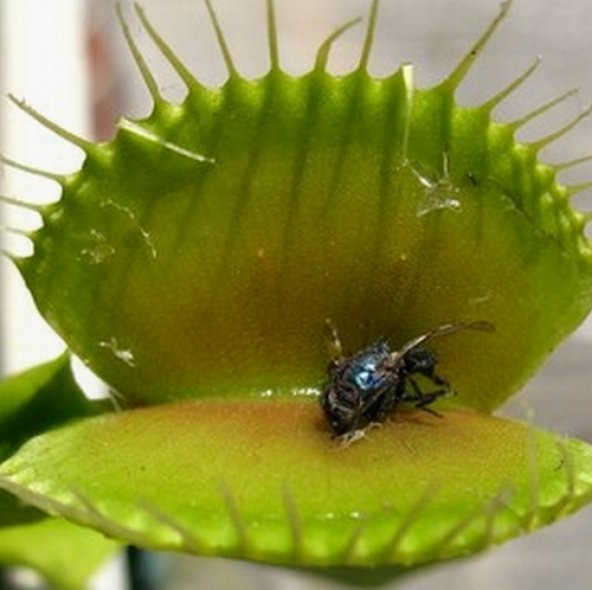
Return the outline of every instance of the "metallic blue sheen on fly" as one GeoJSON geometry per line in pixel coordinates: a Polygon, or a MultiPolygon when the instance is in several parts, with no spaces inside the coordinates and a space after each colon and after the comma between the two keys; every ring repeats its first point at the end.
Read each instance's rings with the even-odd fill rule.
{"type": "Polygon", "coordinates": [[[385,358],[390,354],[390,349],[387,343],[382,341],[373,346],[372,349],[365,349],[364,354],[358,359],[353,359],[350,367],[348,373],[354,385],[361,390],[367,391],[379,388],[385,385],[386,375],[379,370],[385,358]]]}
{"type": "Polygon", "coordinates": [[[336,354],[328,368],[328,380],[321,394],[320,403],[334,436],[348,440],[356,438],[369,426],[383,422],[400,403],[412,403],[416,407],[438,416],[429,406],[440,397],[454,393],[447,380],[435,373],[437,358],[434,352],[422,345],[427,341],[440,336],[467,329],[491,332],[494,328],[489,322],[480,321],[467,323],[443,325],[408,342],[398,351],[392,351],[387,340],[382,339],[350,356],[344,356],[336,329],[328,322],[333,336],[332,344],[336,354]],[[436,387],[430,391],[422,391],[415,377],[421,375],[436,387]]]}

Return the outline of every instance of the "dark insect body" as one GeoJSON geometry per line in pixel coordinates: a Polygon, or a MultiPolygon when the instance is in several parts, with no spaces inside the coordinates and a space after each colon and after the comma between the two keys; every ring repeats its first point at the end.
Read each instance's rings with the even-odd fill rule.
{"type": "Polygon", "coordinates": [[[454,392],[447,380],[436,373],[437,356],[423,344],[434,338],[467,329],[472,329],[490,332],[495,328],[488,322],[478,321],[468,323],[446,324],[408,341],[399,351],[392,351],[387,339],[379,340],[351,356],[343,356],[340,340],[334,327],[330,325],[336,356],[329,365],[329,378],[321,394],[320,403],[334,436],[348,440],[359,438],[369,426],[382,423],[401,403],[412,403],[416,407],[438,416],[429,406],[439,398],[454,392]],[[415,376],[423,376],[436,387],[430,391],[422,391],[415,376]]]}

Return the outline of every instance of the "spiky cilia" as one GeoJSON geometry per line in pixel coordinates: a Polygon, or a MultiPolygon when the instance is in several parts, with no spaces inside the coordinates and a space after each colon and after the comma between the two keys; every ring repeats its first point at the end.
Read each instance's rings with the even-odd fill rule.
{"type": "Polygon", "coordinates": [[[454,91],[505,14],[509,3],[450,76],[433,88],[421,91],[414,86],[412,66],[404,66],[386,79],[375,80],[366,73],[379,3],[373,3],[359,67],[349,75],[334,77],[324,69],[335,34],[320,48],[315,69],[301,77],[290,77],[281,70],[272,7],[269,3],[270,72],[260,80],[246,80],[238,74],[212,6],[207,2],[230,77],[221,89],[204,88],[185,68],[137,7],[144,28],[189,88],[182,106],[165,102],[119,11],[125,35],[155,103],[151,116],[141,121],[121,120],[115,140],[96,146],[58,128],[23,103],[16,103],[41,122],[85,150],[87,156],[81,171],[64,178],[51,175],[64,187],[61,201],[43,211],[44,227],[32,236],[35,255],[17,262],[42,313],[89,366],[136,405],[212,395],[232,396],[236,392],[291,394],[317,386],[324,366],[323,323],[329,316],[354,350],[389,332],[399,343],[443,323],[485,318],[497,327],[496,337],[484,340],[468,336],[443,345],[443,365],[460,392],[457,404],[490,410],[517,389],[559,340],[582,320],[590,307],[592,254],[583,232],[586,218],[569,207],[570,191],[556,184],[554,168],[537,162],[537,152],[565,129],[528,145],[516,144],[513,134],[530,116],[508,125],[491,122],[491,110],[535,68],[479,108],[462,108],[454,102],[454,91]]]}
{"type": "MultiPolygon", "coordinates": [[[[499,541],[572,511],[590,498],[590,451],[581,442],[558,443],[554,436],[487,416],[534,372],[551,349],[581,322],[592,306],[592,250],[584,234],[586,216],[571,208],[570,197],[585,186],[564,187],[556,182],[556,172],[583,160],[553,166],[540,163],[538,153],[590,112],[584,111],[565,127],[527,145],[514,141],[520,126],[567,98],[565,94],[512,123],[494,123],[490,113],[532,74],[539,62],[478,108],[461,107],[454,93],[509,8],[509,2],[449,76],[432,88],[417,89],[410,64],[381,80],[367,72],[380,5],[372,1],[359,66],[345,76],[333,76],[326,68],[331,47],[355,22],[348,23],[326,38],[309,73],[295,78],[282,71],[272,1],[267,0],[270,71],[259,80],[241,77],[210,1],[205,0],[229,75],[222,88],[206,88],[190,73],[137,6],[136,17],[189,90],[182,105],[165,101],[119,9],[123,32],[155,105],[149,117],[137,121],[121,119],[115,139],[98,145],[68,133],[19,100],[17,106],[87,153],[82,168],[68,177],[37,171],[62,184],[61,201],[41,208],[44,226],[31,234],[34,256],[15,259],[43,315],[81,358],[132,406],[164,404],[79,423],[33,440],[0,469],[0,485],[36,505],[131,542],[161,548],[247,557],[273,562],[321,565],[411,563],[459,555],[499,541]],[[372,453],[362,444],[336,453],[315,402],[285,398],[318,391],[327,363],[325,323],[329,317],[353,352],[386,335],[394,347],[445,324],[484,321],[497,329],[486,338],[467,332],[436,344],[441,368],[460,395],[450,399],[444,421],[415,415],[372,434],[372,453]],[[103,475],[92,480],[78,469],[83,455],[100,463],[103,475]],[[244,472],[246,452],[256,467],[244,472]]],[[[3,157],[4,163],[34,171],[3,157]]]]}

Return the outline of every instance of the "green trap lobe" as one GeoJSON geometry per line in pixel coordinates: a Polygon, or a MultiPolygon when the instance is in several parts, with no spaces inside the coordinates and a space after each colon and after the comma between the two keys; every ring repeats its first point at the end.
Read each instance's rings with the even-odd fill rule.
{"type": "MultiPolygon", "coordinates": [[[[536,151],[571,128],[576,122],[528,146],[514,141],[515,125],[494,123],[490,108],[523,82],[537,64],[483,106],[465,109],[454,102],[455,89],[508,10],[508,3],[447,80],[431,89],[415,89],[410,65],[383,79],[373,79],[366,70],[378,14],[378,1],[371,4],[359,69],[343,77],[324,71],[331,44],[351,23],[334,32],[321,47],[312,72],[292,78],[280,69],[273,4],[267,4],[271,70],[263,79],[246,80],[238,74],[210,1],[206,3],[230,77],[224,86],[212,90],[190,82],[189,74],[138,8],[138,15],[149,35],[190,88],[181,106],[164,101],[124,22],[124,34],[156,103],[151,117],[138,121],[122,120],[114,141],[92,147],[80,172],[64,179],[62,201],[43,211],[44,228],[32,235],[35,256],[18,264],[42,313],[81,358],[133,405],[212,396],[290,396],[319,389],[326,377],[326,319],[335,325],[347,351],[356,351],[385,336],[393,348],[443,324],[485,320],[497,328],[493,335],[458,334],[434,343],[440,370],[460,394],[448,404],[491,411],[524,383],[555,345],[584,319],[592,303],[592,252],[584,233],[586,217],[570,208],[570,190],[556,183],[556,168],[538,163],[536,151]]],[[[534,117],[556,100],[527,116],[534,117]]]]}
{"type": "Polygon", "coordinates": [[[197,402],[162,406],[83,421],[32,440],[0,468],[1,485],[28,502],[124,540],[150,547],[246,558],[295,565],[346,565],[411,564],[457,556],[504,540],[568,514],[592,497],[592,456],[590,447],[579,441],[564,440],[521,424],[474,413],[448,411],[441,420],[421,412],[401,414],[348,447],[330,438],[317,405],[304,402],[197,402]]]}
{"type": "Polygon", "coordinates": [[[330,317],[350,351],[388,334],[394,346],[442,324],[483,319],[496,325],[496,335],[477,338],[461,335],[441,344],[443,371],[460,391],[457,403],[490,410],[521,385],[553,344],[585,317],[590,293],[589,248],[582,235],[581,218],[569,208],[564,189],[555,185],[553,169],[536,164],[534,149],[514,144],[511,127],[491,123],[487,109],[460,109],[443,89],[414,90],[409,67],[378,81],[361,71],[339,79],[319,70],[297,79],[275,70],[257,82],[233,78],[221,89],[189,96],[182,106],[162,104],[147,121],[123,122],[114,141],[102,147],[104,158],[89,157],[80,173],[68,180],[61,203],[44,217],[45,227],[35,235],[35,256],[21,267],[42,312],[90,366],[131,400],[139,404],[206,395],[232,395],[239,384],[241,392],[286,394],[320,385],[326,360],[323,325],[330,317]],[[57,264],[69,271],[58,276],[50,270],[57,264]]]}
{"type": "MultiPolygon", "coordinates": [[[[60,519],[50,518],[45,513],[24,504],[14,496],[2,491],[0,495],[0,564],[8,566],[22,565],[33,568],[52,583],[52,587],[69,590],[81,589],[88,579],[119,547],[118,543],[106,539],[101,535],[60,519]],[[71,556],[76,553],[80,556],[73,564],[71,556]]],[[[86,417],[98,414],[98,407],[85,398],[72,378],[69,356],[63,355],[57,359],[6,379],[0,383],[0,460],[4,461],[30,438],[81,417],[86,417]]]]}

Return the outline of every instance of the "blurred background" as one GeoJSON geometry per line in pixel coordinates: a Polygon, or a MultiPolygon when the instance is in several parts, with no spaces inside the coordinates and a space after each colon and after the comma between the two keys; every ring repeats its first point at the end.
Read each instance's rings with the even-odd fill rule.
{"type": "MultiPolygon", "coordinates": [[[[22,114],[5,96],[8,91],[72,132],[98,141],[112,137],[118,116],[139,117],[150,112],[150,99],[123,41],[112,0],[0,0],[0,151],[15,160],[57,173],[77,170],[83,154],[22,114]]],[[[544,62],[530,80],[495,111],[498,121],[514,119],[571,88],[580,87],[581,93],[522,129],[519,137],[531,140],[555,130],[578,114],[592,99],[592,3],[588,0],[516,0],[510,14],[463,84],[458,96],[461,103],[472,104],[485,100],[524,71],[540,53],[544,62]]],[[[376,586],[404,590],[435,590],[446,586],[460,589],[579,590],[589,587],[592,576],[592,511],[590,507],[573,517],[478,557],[423,569],[400,578],[396,583],[376,586]]],[[[499,0],[383,0],[369,70],[378,77],[388,75],[403,62],[413,62],[418,85],[429,86],[447,74],[499,11],[499,0]]],[[[151,588],[150,579],[160,588],[213,590],[231,588],[296,590],[349,588],[348,583],[329,581],[307,574],[227,560],[168,556],[131,556],[150,576],[139,586],[131,584],[127,572],[130,562],[123,557],[108,565],[89,586],[95,590],[151,588]]],[[[592,442],[592,413],[589,402],[592,377],[592,322],[588,321],[555,355],[523,392],[501,412],[524,419],[533,414],[535,423],[592,442]]],[[[63,349],[60,341],[39,317],[13,266],[0,256],[0,371],[9,374],[53,357],[63,349]]],[[[283,68],[295,75],[310,70],[318,44],[339,24],[367,13],[370,0],[275,0],[283,68]]],[[[148,16],[196,76],[206,84],[219,85],[225,81],[225,70],[203,0],[142,0],[148,16]]],[[[213,0],[239,70],[248,78],[263,75],[267,68],[264,0],[213,0]]],[[[132,2],[121,1],[135,37],[168,100],[181,101],[185,88],[152,45],[134,17],[132,2]]],[[[59,197],[58,186],[51,181],[3,167],[0,173],[0,194],[35,202],[49,202],[59,197]]],[[[592,117],[543,152],[544,161],[560,162],[592,153],[592,117]]],[[[2,248],[21,254],[29,252],[28,240],[5,228],[28,229],[40,224],[36,214],[5,205],[0,210],[2,248]]],[[[348,32],[336,45],[329,64],[334,73],[344,73],[356,66],[364,33],[363,25],[348,32]]],[[[560,177],[567,185],[592,179],[592,162],[568,170],[560,177]]],[[[19,570],[13,576],[23,589],[40,587],[36,578],[19,570]]],[[[583,209],[592,209],[591,193],[579,195],[575,204],[583,209]]]]}

